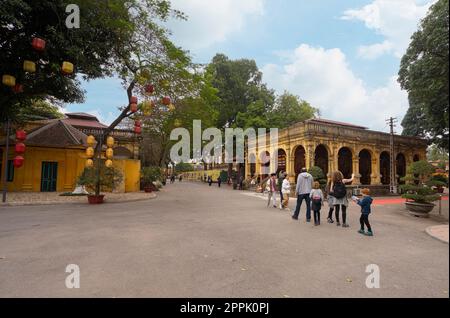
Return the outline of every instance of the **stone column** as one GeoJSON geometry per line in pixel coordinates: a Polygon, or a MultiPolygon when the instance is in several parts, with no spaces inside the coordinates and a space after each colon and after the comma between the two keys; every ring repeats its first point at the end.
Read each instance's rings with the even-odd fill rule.
{"type": "Polygon", "coordinates": [[[371,184],[374,185],[381,185],[380,168],[380,163],[379,158],[380,154],[374,152],[374,156],[372,159],[372,165],[371,184]]]}
{"type": "Polygon", "coordinates": [[[354,185],[361,185],[361,180],[360,182],[361,175],[359,171],[359,156],[357,155],[353,155],[352,168],[354,176],[353,186],[354,185]]]}
{"type": "Polygon", "coordinates": [[[308,143],[304,146],[306,147],[305,152],[305,165],[308,170],[313,166],[314,166],[314,146],[312,143],[308,143]]]}

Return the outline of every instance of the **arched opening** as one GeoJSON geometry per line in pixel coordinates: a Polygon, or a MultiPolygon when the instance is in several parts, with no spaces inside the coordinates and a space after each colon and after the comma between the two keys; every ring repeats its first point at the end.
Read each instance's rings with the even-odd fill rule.
{"type": "Polygon", "coordinates": [[[301,172],[302,168],[305,168],[306,166],[306,162],[305,155],[306,151],[305,150],[302,146],[298,146],[295,151],[294,158],[294,169],[296,176],[296,181],[298,176],[301,172]]]}
{"type": "Polygon", "coordinates": [[[321,168],[325,176],[329,173],[328,168],[328,152],[325,146],[323,145],[318,145],[315,151],[315,161],[314,165],[321,168]]]}
{"type": "Polygon", "coordinates": [[[389,185],[390,183],[390,155],[389,153],[385,151],[380,154],[380,165],[381,183],[384,185],[389,185]]]}
{"type": "Polygon", "coordinates": [[[256,158],[255,154],[251,154],[249,159],[250,161],[250,176],[253,177],[255,176],[256,172],[256,158]]]}
{"type": "Polygon", "coordinates": [[[421,161],[420,160],[420,156],[417,154],[415,154],[413,158],[413,162],[421,161]]]}
{"type": "Polygon", "coordinates": [[[339,150],[338,155],[338,170],[341,171],[344,176],[344,178],[348,179],[351,178],[352,172],[353,174],[352,161],[352,153],[350,149],[346,147],[344,147],[339,150]]]}
{"type": "Polygon", "coordinates": [[[404,184],[404,180],[403,182],[401,179],[406,176],[406,159],[404,155],[405,154],[399,153],[396,158],[396,167],[397,183],[400,184],[404,184]]]}
{"type": "Polygon", "coordinates": [[[282,172],[286,172],[286,153],[283,149],[279,149],[278,152],[278,165],[276,173],[277,173],[278,176],[278,173],[282,172]]]}
{"type": "Polygon", "coordinates": [[[359,172],[361,176],[360,181],[362,185],[370,185],[371,183],[371,176],[372,172],[371,161],[372,161],[371,154],[368,150],[364,149],[360,151],[359,156],[359,172]]]}
{"type": "Polygon", "coordinates": [[[262,179],[261,181],[269,176],[270,172],[270,153],[267,151],[263,152],[262,152],[260,156],[261,166],[261,175],[262,179]]]}

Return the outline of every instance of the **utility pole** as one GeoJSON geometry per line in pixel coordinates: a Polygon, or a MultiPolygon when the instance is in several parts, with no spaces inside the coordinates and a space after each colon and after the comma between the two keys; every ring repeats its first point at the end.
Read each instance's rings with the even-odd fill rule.
{"type": "Polygon", "coordinates": [[[390,127],[390,192],[394,194],[398,194],[397,185],[396,174],[396,170],[395,159],[396,161],[395,150],[394,137],[395,133],[394,128],[395,128],[398,121],[397,118],[390,117],[390,118],[386,120],[387,123],[390,127]]]}

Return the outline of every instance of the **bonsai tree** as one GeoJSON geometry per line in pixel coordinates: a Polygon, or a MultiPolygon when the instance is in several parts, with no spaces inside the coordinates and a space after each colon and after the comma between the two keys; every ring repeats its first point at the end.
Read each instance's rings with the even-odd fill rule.
{"type": "MultiPolygon", "coordinates": [[[[108,168],[101,164],[100,173],[100,191],[109,192],[113,191],[118,185],[122,183],[123,179],[122,173],[114,167],[108,168]]],[[[97,182],[98,178],[97,171],[97,166],[95,163],[94,166],[95,167],[85,168],[81,175],[78,177],[77,182],[80,185],[85,186],[87,190],[91,193],[95,192],[97,182]]]]}
{"type": "Polygon", "coordinates": [[[437,187],[438,191],[438,192],[442,193],[444,187],[448,187],[448,182],[449,182],[448,178],[445,174],[441,173],[434,173],[431,178],[430,185],[437,187]]]}
{"type": "Polygon", "coordinates": [[[146,191],[156,191],[159,189],[158,188],[155,184],[156,182],[161,180],[162,176],[161,168],[157,167],[153,166],[154,167],[145,167],[141,169],[141,181],[143,185],[144,189],[146,189],[146,191]]]}
{"type": "Polygon", "coordinates": [[[319,182],[321,189],[324,189],[327,182],[327,179],[323,171],[320,167],[316,166],[314,166],[310,168],[308,172],[313,176],[314,180],[315,181],[319,182]]]}
{"type": "Polygon", "coordinates": [[[426,161],[417,161],[412,164],[407,171],[407,175],[401,180],[405,181],[405,185],[400,186],[405,193],[401,196],[406,199],[411,200],[417,203],[428,204],[433,202],[439,199],[439,194],[438,196],[431,186],[435,186],[438,182],[432,180],[431,176],[435,169],[431,164],[426,161]]]}

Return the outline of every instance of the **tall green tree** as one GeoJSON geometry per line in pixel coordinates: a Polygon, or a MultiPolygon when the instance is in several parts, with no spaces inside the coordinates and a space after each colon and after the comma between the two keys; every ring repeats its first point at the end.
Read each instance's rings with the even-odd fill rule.
{"type": "Polygon", "coordinates": [[[219,128],[231,127],[235,125],[239,114],[244,114],[248,112],[249,106],[258,101],[267,111],[273,105],[274,99],[274,94],[273,90],[268,89],[262,81],[262,73],[258,68],[255,61],[247,59],[231,60],[226,56],[222,54],[217,54],[207,68],[207,72],[211,75],[211,79],[212,86],[218,90],[218,100],[215,104],[218,114],[218,119],[217,124],[219,128]]]}
{"type": "Polygon", "coordinates": [[[296,123],[304,121],[312,118],[319,114],[318,109],[314,108],[307,102],[301,99],[297,96],[285,91],[282,95],[278,97],[276,101],[275,106],[271,111],[268,116],[269,118],[269,122],[272,127],[277,127],[281,129],[288,127],[296,123]]]}
{"type": "Polygon", "coordinates": [[[448,150],[449,144],[449,0],[439,0],[431,7],[427,16],[422,20],[418,31],[413,34],[409,47],[401,62],[398,81],[409,94],[410,108],[402,123],[405,135],[413,135],[426,137],[441,147],[448,150]]]}

